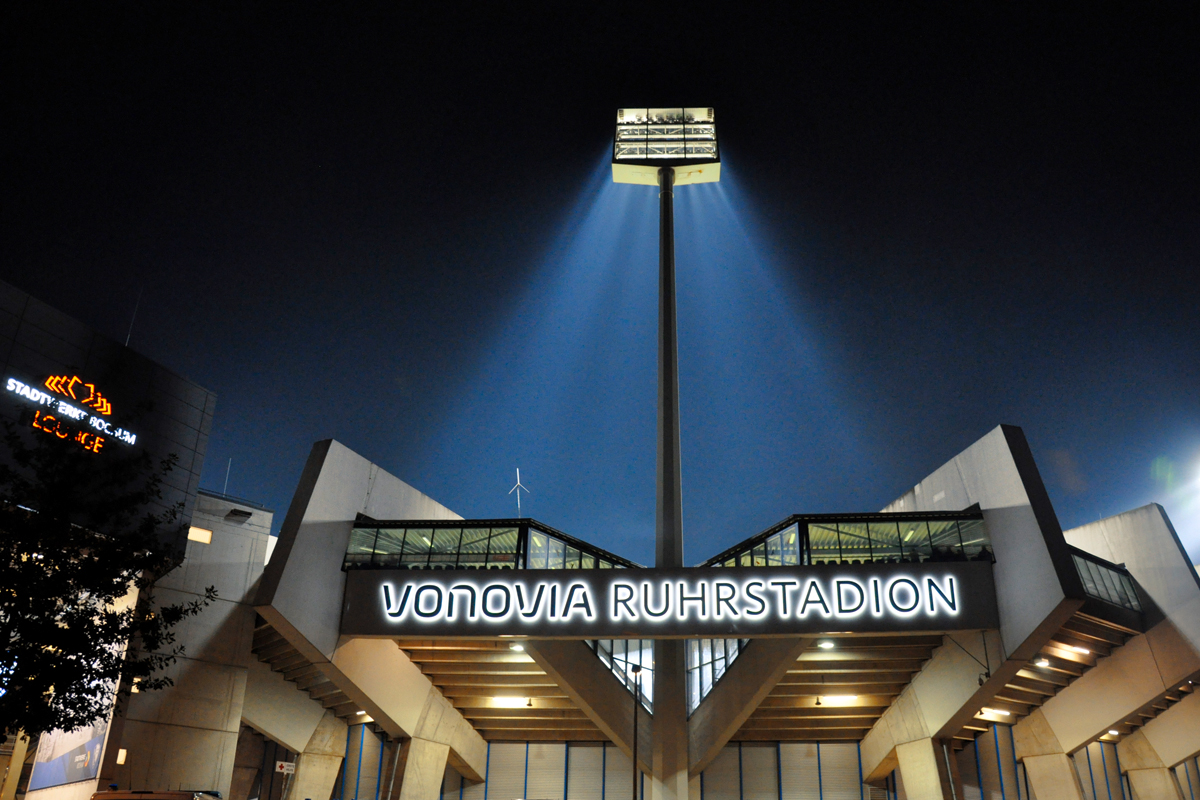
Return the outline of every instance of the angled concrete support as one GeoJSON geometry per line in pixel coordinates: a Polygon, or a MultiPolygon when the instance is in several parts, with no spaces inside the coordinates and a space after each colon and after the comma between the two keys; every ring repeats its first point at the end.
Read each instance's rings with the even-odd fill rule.
{"type": "MultiPolygon", "coordinates": [[[[556,640],[526,642],[526,651],[603,733],[628,756],[632,753],[633,711],[633,696],[587,645],[580,641],[556,640]]],[[[639,713],[638,737],[639,765],[643,771],[650,773],[652,761],[652,717],[643,708],[639,713]]]]}
{"type": "Polygon", "coordinates": [[[450,748],[446,745],[424,739],[414,738],[403,743],[396,768],[396,777],[392,785],[399,788],[398,794],[393,787],[393,794],[400,800],[436,800],[441,796],[442,784],[450,748]]]}
{"type": "Polygon", "coordinates": [[[326,711],[301,752],[297,755],[295,772],[288,786],[288,793],[282,800],[304,800],[308,798],[327,798],[331,795],[345,752],[348,728],[347,724],[338,718],[330,711],[326,711]]]}
{"type": "Polygon", "coordinates": [[[897,747],[907,743],[949,738],[962,725],[957,721],[967,709],[972,717],[1000,687],[992,687],[996,674],[981,687],[979,682],[986,665],[1004,663],[999,634],[993,631],[986,634],[960,634],[946,635],[941,646],[863,739],[861,746],[863,775],[866,781],[881,780],[898,766],[897,747]]]}
{"type": "Polygon", "coordinates": [[[962,785],[952,765],[956,760],[951,758],[943,743],[926,738],[903,743],[897,746],[895,752],[906,796],[912,800],[952,800],[963,797],[962,785]]]}
{"type": "Polygon", "coordinates": [[[1034,756],[1026,756],[1023,761],[1032,792],[1039,800],[1084,800],[1083,790],[1075,766],[1068,755],[1058,752],[1034,756]]]}
{"type": "Polygon", "coordinates": [[[689,756],[689,772],[693,777],[702,772],[796,662],[800,655],[812,640],[808,638],[798,639],[757,639],[740,652],[723,677],[703,700],[688,720],[689,756]]]}
{"type": "Polygon", "coordinates": [[[371,639],[340,640],[340,621],[345,584],[341,565],[356,517],[359,513],[378,519],[457,519],[461,517],[333,440],[315,443],[282,527],[279,542],[266,569],[255,602],[257,611],[290,643],[393,738],[425,738],[450,747],[450,763],[469,780],[482,780],[486,767],[487,743],[392,641],[371,639]]]}
{"type": "Polygon", "coordinates": [[[661,639],[655,642],[654,703],[652,750],[652,800],[688,800],[689,759],[688,722],[686,698],[686,686],[685,639],[661,639]]]}
{"type": "Polygon", "coordinates": [[[1018,759],[1055,752],[1071,753],[1102,735],[1108,729],[1200,670],[1200,657],[1171,621],[1164,620],[1144,634],[1132,638],[1022,720],[1013,729],[1018,759]]]}
{"type": "Polygon", "coordinates": [[[1119,743],[1117,749],[1122,769],[1128,777],[1136,800],[1182,800],[1181,788],[1170,768],[1200,752],[1200,695],[1192,693],[1119,743]]]}

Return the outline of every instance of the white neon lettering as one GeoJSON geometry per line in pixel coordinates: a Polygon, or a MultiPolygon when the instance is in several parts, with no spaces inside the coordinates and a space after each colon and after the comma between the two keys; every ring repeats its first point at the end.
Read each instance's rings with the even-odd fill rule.
{"type": "Polygon", "coordinates": [[[474,619],[476,615],[476,593],[474,587],[464,584],[461,584],[450,587],[447,591],[447,612],[446,619],[454,619],[454,592],[461,591],[468,593],[469,599],[469,605],[467,615],[468,619],[474,619]]]}
{"type": "Polygon", "coordinates": [[[752,590],[753,587],[763,588],[764,584],[759,581],[752,581],[745,584],[743,588],[743,592],[747,598],[758,604],[758,609],[753,611],[746,609],[742,612],[749,616],[760,616],[766,612],[767,605],[763,598],[752,590]]]}
{"type": "Polygon", "coordinates": [[[810,580],[806,589],[804,597],[800,608],[797,615],[804,618],[810,605],[820,605],[822,612],[825,616],[830,616],[831,612],[819,585],[816,580],[810,580]]]}
{"type": "Polygon", "coordinates": [[[893,610],[902,614],[908,614],[917,609],[920,604],[920,593],[918,585],[906,576],[893,580],[888,589],[888,597],[889,603],[893,610]],[[911,598],[911,604],[903,606],[898,602],[896,596],[897,588],[906,588],[911,598]]]}
{"type": "Polygon", "coordinates": [[[636,591],[632,585],[624,583],[615,583],[613,586],[613,595],[612,618],[620,621],[621,617],[617,607],[624,607],[626,613],[629,619],[634,620],[638,620],[638,616],[629,603],[636,598],[636,591]]]}
{"type": "Polygon", "coordinates": [[[775,591],[779,600],[781,608],[781,615],[785,618],[789,615],[788,606],[789,595],[787,586],[798,587],[798,582],[794,580],[786,580],[784,581],[771,581],[770,585],[775,591]]]}
{"type": "Polygon", "coordinates": [[[652,608],[650,595],[651,591],[650,584],[645,581],[642,585],[642,608],[645,614],[651,618],[661,618],[665,616],[669,613],[671,605],[671,586],[669,582],[664,582],[661,587],[660,595],[664,597],[661,610],[656,611],[652,608]]]}
{"type": "Polygon", "coordinates": [[[511,608],[511,594],[508,587],[503,584],[492,584],[484,588],[481,597],[481,609],[483,614],[488,617],[494,619],[504,618],[508,616],[511,608]],[[503,605],[499,611],[493,611],[489,606],[489,593],[496,592],[502,593],[503,597],[503,605]]]}
{"type": "Polygon", "coordinates": [[[729,610],[729,616],[736,617],[741,616],[732,601],[737,598],[737,589],[734,584],[726,582],[719,581],[714,584],[714,606],[715,616],[719,619],[722,615],[721,607],[723,603],[729,610]],[[729,593],[727,596],[723,594],[722,589],[727,589],[729,593]]]}
{"type": "Polygon", "coordinates": [[[584,585],[575,583],[571,585],[568,590],[564,604],[563,618],[570,618],[572,611],[577,608],[581,609],[588,618],[593,618],[591,599],[587,589],[584,585]],[[573,600],[576,596],[578,592],[578,598],[573,600]]]}
{"type": "Polygon", "coordinates": [[[953,576],[947,576],[945,580],[946,590],[938,586],[932,577],[927,578],[928,600],[928,612],[931,616],[936,614],[935,601],[935,593],[941,597],[942,603],[950,614],[957,615],[958,611],[955,589],[955,580],[953,576]]]}
{"type": "Polygon", "coordinates": [[[863,610],[866,600],[866,593],[863,587],[857,581],[845,579],[835,581],[836,589],[835,593],[836,597],[837,611],[839,615],[856,615],[863,610]],[[846,589],[851,589],[857,596],[855,606],[847,607],[845,601],[846,589]]]}
{"type": "Polygon", "coordinates": [[[700,608],[699,615],[701,619],[707,618],[707,582],[698,582],[699,594],[690,596],[686,594],[685,583],[679,582],[679,600],[678,619],[687,619],[688,615],[687,606],[688,603],[698,603],[700,608]]]}
{"type": "Polygon", "coordinates": [[[428,619],[438,616],[441,612],[443,603],[443,595],[440,587],[433,584],[425,584],[417,589],[414,599],[414,611],[420,617],[428,619]],[[435,596],[435,604],[432,610],[427,611],[422,609],[421,604],[422,594],[427,591],[432,591],[435,596]]]}

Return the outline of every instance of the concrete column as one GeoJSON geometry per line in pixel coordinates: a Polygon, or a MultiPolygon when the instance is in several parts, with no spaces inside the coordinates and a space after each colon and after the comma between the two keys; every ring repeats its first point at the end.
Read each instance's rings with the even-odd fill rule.
{"type": "Polygon", "coordinates": [[[248,800],[259,775],[264,757],[264,737],[249,726],[243,726],[239,735],[234,763],[234,768],[230,791],[229,800],[248,800]]]}
{"type": "Polygon", "coordinates": [[[345,753],[348,730],[347,724],[335,716],[332,711],[326,711],[302,752],[297,756],[295,773],[292,777],[285,800],[304,800],[308,798],[323,800],[330,797],[345,753]]]}
{"type": "Polygon", "coordinates": [[[963,797],[961,783],[956,784],[956,776],[951,767],[952,761],[943,750],[942,743],[926,738],[900,744],[896,748],[896,756],[907,798],[914,800],[952,800],[963,797]]]}
{"type": "Polygon", "coordinates": [[[688,784],[689,774],[689,734],[686,698],[685,639],[660,639],[655,641],[653,738],[652,747],[652,800],[687,800],[689,796],[688,784]]]}
{"type": "Polygon", "coordinates": [[[1084,800],[1083,790],[1076,769],[1069,756],[1062,752],[1033,756],[1026,756],[1023,761],[1032,792],[1039,800],[1084,800]]]}
{"type": "MultiPolygon", "coordinates": [[[[1179,783],[1144,728],[1138,730],[1126,737],[1118,744],[1117,748],[1122,770],[1128,777],[1135,800],[1183,800],[1179,783]]],[[[1151,721],[1146,727],[1158,720],[1151,721]]],[[[1193,738],[1198,734],[1193,733],[1193,738]]]]}
{"type": "Polygon", "coordinates": [[[450,749],[448,745],[424,739],[413,738],[403,744],[396,767],[397,777],[393,785],[399,785],[398,800],[438,800],[441,794],[442,785],[450,749]]]}

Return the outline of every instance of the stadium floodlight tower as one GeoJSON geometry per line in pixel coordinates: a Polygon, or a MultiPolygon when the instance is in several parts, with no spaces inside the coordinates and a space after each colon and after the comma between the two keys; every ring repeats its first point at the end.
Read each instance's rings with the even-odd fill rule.
{"type": "Polygon", "coordinates": [[[682,534],[675,270],[673,219],[673,190],[675,186],[719,181],[720,163],[713,108],[618,108],[612,165],[614,182],[659,186],[660,210],[659,367],[656,523],[656,568],[684,567],[682,534]]]}
{"type": "MultiPolygon", "coordinates": [[[[614,182],[659,186],[660,203],[660,252],[658,410],[655,567],[662,569],[683,567],[678,365],[673,214],[674,186],[719,181],[720,170],[719,151],[712,108],[620,108],[617,113],[612,165],[614,182]]],[[[688,735],[685,650],[682,640],[661,639],[654,642],[653,701],[651,771],[653,775],[651,800],[688,800],[688,735]]],[[[639,754],[634,750],[635,777],[639,754]]]]}

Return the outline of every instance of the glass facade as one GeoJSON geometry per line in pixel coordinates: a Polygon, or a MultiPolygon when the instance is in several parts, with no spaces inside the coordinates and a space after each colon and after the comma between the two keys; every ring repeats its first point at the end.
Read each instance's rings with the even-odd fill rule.
{"type": "Polygon", "coordinates": [[[961,512],[949,514],[894,514],[795,516],[705,562],[704,567],[769,566],[808,566],[874,563],[911,563],[934,561],[994,560],[981,513],[961,512]]]}
{"type": "Polygon", "coordinates": [[[687,641],[686,665],[688,714],[692,713],[725,673],[729,666],[738,656],[743,648],[750,643],[748,639],[702,639],[687,641]]]}
{"type": "Polygon", "coordinates": [[[1133,579],[1124,568],[1110,563],[1076,548],[1072,548],[1072,559],[1084,586],[1085,592],[1091,597],[1138,612],[1143,611],[1133,579]]]}
{"type": "Polygon", "coordinates": [[[643,706],[649,711],[653,712],[653,691],[654,641],[647,639],[628,639],[626,640],[591,640],[586,642],[632,695],[636,679],[638,683],[639,697],[643,706]],[[641,667],[640,672],[635,676],[633,666],[641,667]]]}
{"type": "Polygon", "coordinates": [[[602,569],[636,567],[635,563],[594,547],[531,520],[427,521],[361,521],[353,528],[342,569],[602,569]]]}

